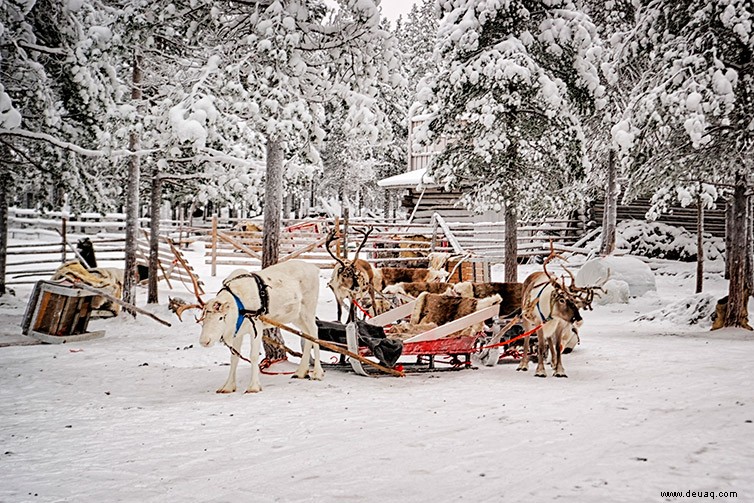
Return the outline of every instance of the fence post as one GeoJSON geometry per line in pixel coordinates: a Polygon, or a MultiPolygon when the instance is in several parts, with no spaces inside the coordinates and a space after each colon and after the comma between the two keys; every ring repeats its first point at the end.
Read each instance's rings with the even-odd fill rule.
{"type": "Polygon", "coordinates": [[[438,224],[437,217],[437,213],[433,213],[431,218],[432,228],[432,235],[430,248],[430,252],[434,252],[436,248],[437,236],[438,224]]]}
{"type": "Polygon", "coordinates": [[[217,215],[213,215],[212,220],[212,245],[211,268],[211,276],[214,277],[216,276],[216,260],[217,256],[218,236],[218,219],[217,215]]]}
{"type": "Polygon", "coordinates": [[[67,240],[67,229],[66,218],[62,217],[61,227],[62,251],[62,263],[65,263],[67,254],[66,250],[67,240]]]}

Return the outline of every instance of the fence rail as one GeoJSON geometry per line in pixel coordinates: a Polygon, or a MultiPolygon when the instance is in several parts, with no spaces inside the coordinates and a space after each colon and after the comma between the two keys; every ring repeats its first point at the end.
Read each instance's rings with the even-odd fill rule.
{"type": "MultiPolygon", "coordinates": [[[[446,222],[439,216],[426,223],[353,219],[348,226],[371,228],[371,233],[362,250],[366,259],[378,266],[393,265],[420,265],[431,250],[464,257],[464,261],[489,264],[503,262],[504,223],[446,222]]],[[[90,213],[75,216],[62,212],[41,213],[11,208],[9,212],[9,237],[35,237],[43,242],[51,258],[33,261],[40,275],[53,274],[54,266],[74,257],[71,243],[87,235],[96,246],[98,262],[122,264],[125,256],[124,243],[125,215],[116,213],[102,215],[90,213]],[[47,269],[41,264],[51,264],[47,269]]],[[[255,224],[261,229],[262,220],[215,218],[207,221],[199,220],[183,221],[160,219],[161,238],[168,238],[178,246],[201,240],[205,246],[205,264],[210,265],[214,274],[218,265],[261,267],[262,232],[241,230],[255,224]]],[[[331,268],[336,264],[324,246],[327,232],[335,226],[336,220],[322,218],[311,220],[284,220],[279,252],[280,260],[301,259],[312,262],[323,268],[331,268]]],[[[550,240],[562,246],[572,245],[584,234],[580,220],[545,219],[534,222],[520,222],[518,229],[518,247],[520,257],[546,255],[550,240]]],[[[33,245],[11,245],[8,250],[8,284],[33,281],[32,264],[22,259],[33,245]]],[[[339,244],[352,254],[361,242],[360,234],[349,231],[346,238],[339,244]]],[[[147,249],[142,245],[137,260],[146,263],[147,249]]],[[[160,250],[161,260],[168,260],[169,250],[160,250]]],[[[143,228],[148,226],[149,219],[142,217],[139,221],[143,228]]],[[[35,254],[43,245],[34,244],[35,254]]]]}

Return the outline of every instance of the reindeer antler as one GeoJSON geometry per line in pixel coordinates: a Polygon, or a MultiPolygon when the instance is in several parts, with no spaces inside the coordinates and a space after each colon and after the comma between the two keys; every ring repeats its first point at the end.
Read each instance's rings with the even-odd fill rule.
{"type": "Polygon", "coordinates": [[[361,243],[358,247],[354,255],[355,258],[358,258],[358,255],[361,250],[366,243],[369,236],[373,229],[371,226],[368,230],[362,229],[354,228],[355,231],[362,235],[363,235],[363,239],[361,243]]]}
{"type": "Polygon", "coordinates": [[[169,298],[168,308],[176,314],[180,321],[182,321],[182,313],[188,309],[199,308],[203,308],[205,305],[199,303],[191,304],[188,303],[182,299],[178,298],[169,298]]]}
{"type": "Polygon", "coordinates": [[[329,231],[325,245],[325,247],[332,258],[342,266],[340,267],[346,267],[344,261],[335,255],[332,251],[330,247],[331,243],[336,240],[336,233],[335,228],[329,231]]]}

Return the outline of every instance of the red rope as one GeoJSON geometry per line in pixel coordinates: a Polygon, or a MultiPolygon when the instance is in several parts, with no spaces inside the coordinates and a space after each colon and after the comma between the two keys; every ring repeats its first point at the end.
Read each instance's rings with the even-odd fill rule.
{"type": "Polygon", "coordinates": [[[543,322],[534,328],[522,334],[512,338],[510,340],[498,343],[491,345],[485,346],[479,349],[479,351],[483,350],[502,346],[507,345],[518,340],[529,336],[534,333],[545,324],[543,322]]]}
{"type": "Polygon", "coordinates": [[[282,358],[275,360],[271,360],[267,358],[264,358],[259,365],[260,372],[267,375],[289,375],[295,372],[272,372],[265,370],[269,368],[274,364],[283,361],[287,361],[287,358],[282,358]]]}
{"type": "Polygon", "coordinates": [[[357,301],[353,300],[350,301],[368,318],[371,318],[371,316],[365,309],[361,307],[357,301]]]}

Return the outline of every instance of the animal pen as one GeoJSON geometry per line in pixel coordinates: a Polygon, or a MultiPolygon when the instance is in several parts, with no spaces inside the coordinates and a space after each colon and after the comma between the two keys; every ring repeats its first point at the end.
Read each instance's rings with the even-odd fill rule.
{"type": "MultiPolygon", "coordinates": [[[[449,267],[453,272],[449,281],[468,281],[489,282],[491,278],[490,266],[504,261],[503,243],[505,232],[504,226],[501,222],[480,223],[446,222],[442,216],[435,214],[429,223],[385,222],[353,219],[346,224],[337,219],[322,219],[291,223],[281,231],[279,262],[296,258],[312,262],[325,269],[333,268],[335,263],[325,248],[328,230],[335,228],[341,238],[338,244],[338,252],[355,250],[361,242],[361,235],[348,230],[348,226],[372,230],[362,250],[363,258],[376,267],[392,266],[399,267],[426,267],[428,254],[432,252],[450,253],[449,267]]],[[[220,220],[214,217],[210,229],[189,229],[189,233],[198,233],[206,243],[205,263],[211,265],[212,275],[216,273],[217,264],[256,268],[261,267],[262,230],[241,230],[222,225],[220,220]]],[[[528,258],[548,255],[550,241],[561,247],[574,246],[584,234],[583,226],[576,220],[547,219],[542,221],[521,224],[518,228],[518,257],[528,258]]]]}

